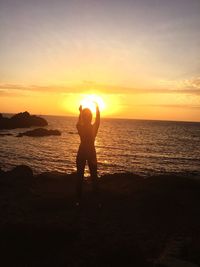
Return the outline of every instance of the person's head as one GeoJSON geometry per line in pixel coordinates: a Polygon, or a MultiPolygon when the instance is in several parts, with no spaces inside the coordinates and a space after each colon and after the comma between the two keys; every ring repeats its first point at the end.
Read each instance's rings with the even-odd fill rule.
{"type": "Polygon", "coordinates": [[[88,108],[84,108],[82,111],[82,120],[84,124],[91,124],[92,120],[92,113],[90,109],[88,108]]]}

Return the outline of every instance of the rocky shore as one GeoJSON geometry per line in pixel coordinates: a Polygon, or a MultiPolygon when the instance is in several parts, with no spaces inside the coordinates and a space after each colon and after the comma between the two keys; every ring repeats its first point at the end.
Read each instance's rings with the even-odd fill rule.
{"type": "Polygon", "coordinates": [[[36,128],[36,129],[23,132],[18,134],[17,137],[29,136],[32,137],[38,137],[53,136],[60,136],[61,134],[61,132],[57,130],[50,130],[42,128],[36,128]]]}
{"type": "Polygon", "coordinates": [[[18,166],[12,170],[5,172],[0,170],[0,249],[1,253],[0,262],[1,266],[83,266],[148,266],[200,266],[200,183],[198,179],[194,180],[188,177],[174,176],[157,176],[145,178],[129,173],[116,174],[103,176],[99,178],[101,209],[99,209],[95,197],[92,193],[90,180],[84,182],[84,197],[80,207],[76,207],[75,190],[76,178],[75,174],[45,173],[35,176],[29,166],[18,166]]]}
{"type": "Polygon", "coordinates": [[[58,136],[61,136],[61,132],[60,131],[55,129],[55,130],[51,129],[41,128],[48,125],[48,123],[45,119],[35,115],[30,115],[29,112],[25,111],[26,112],[21,112],[12,116],[11,118],[3,117],[1,113],[0,116],[0,130],[9,130],[19,128],[27,128],[40,126],[40,128],[35,128],[35,129],[22,132],[21,132],[16,135],[12,133],[8,132],[4,133],[0,133],[0,136],[4,137],[5,136],[12,136],[21,137],[25,136],[34,137],[58,136]]]}
{"type": "Polygon", "coordinates": [[[48,124],[48,123],[45,119],[35,115],[30,115],[29,112],[25,111],[26,112],[21,112],[12,116],[11,118],[3,117],[1,113],[0,116],[0,129],[9,129],[22,128],[26,128],[34,126],[41,126],[39,127],[47,126],[48,124]]]}

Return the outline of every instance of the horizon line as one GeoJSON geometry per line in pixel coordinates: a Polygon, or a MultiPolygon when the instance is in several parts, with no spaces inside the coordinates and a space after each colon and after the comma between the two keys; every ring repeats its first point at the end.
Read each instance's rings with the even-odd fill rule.
{"type": "MultiPolygon", "coordinates": [[[[150,119],[138,118],[134,118],[118,117],[101,117],[101,119],[111,119],[126,120],[130,120],[147,121],[155,121],[172,122],[177,122],[196,123],[200,123],[200,121],[181,120],[164,119],[150,119]]],[[[44,116],[49,116],[66,117],[76,118],[78,117],[78,113],[76,117],[76,115],[58,114],[38,114],[34,113],[31,115],[44,116]]],[[[0,114],[13,114],[22,113],[20,112],[14,112],[16,113],[8,112],[0,112],[0,114]]],[[[31,114],[28,110],[27,112],[31,114]]],[[[27,111],[23,111],[21,112],[25,112],[27,111]]]]}

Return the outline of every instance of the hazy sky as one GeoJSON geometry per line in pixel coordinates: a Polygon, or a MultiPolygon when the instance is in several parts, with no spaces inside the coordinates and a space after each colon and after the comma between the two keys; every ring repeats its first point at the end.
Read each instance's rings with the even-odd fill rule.
{"type": "Polygon", "coordinates": [[[200,121],[200,0],[194,0],[62,0],[0,0],[0,112],[16,112],[26,110],[34,113],[57,114],[73,114],[77,107],[79,98],[85,93],[98,93],[108,100],[108,108],[115,110],[111,116],[133,118],[156,119],[189,120],[200,121]]]}

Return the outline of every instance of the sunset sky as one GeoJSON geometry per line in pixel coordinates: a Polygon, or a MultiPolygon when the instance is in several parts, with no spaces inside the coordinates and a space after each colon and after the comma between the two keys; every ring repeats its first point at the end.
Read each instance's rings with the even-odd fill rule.
{"type": "Polygon", "coordinates": [[[105,109],[101,114],[107,117],[196,121],[200,121],[200,0],[69,0],[0,0],[0,112],[18,112],[27,110],[36,114],[76,115],[80,101],[88,94],[95,94],[101,96],[105,103],[105,109]]]}

